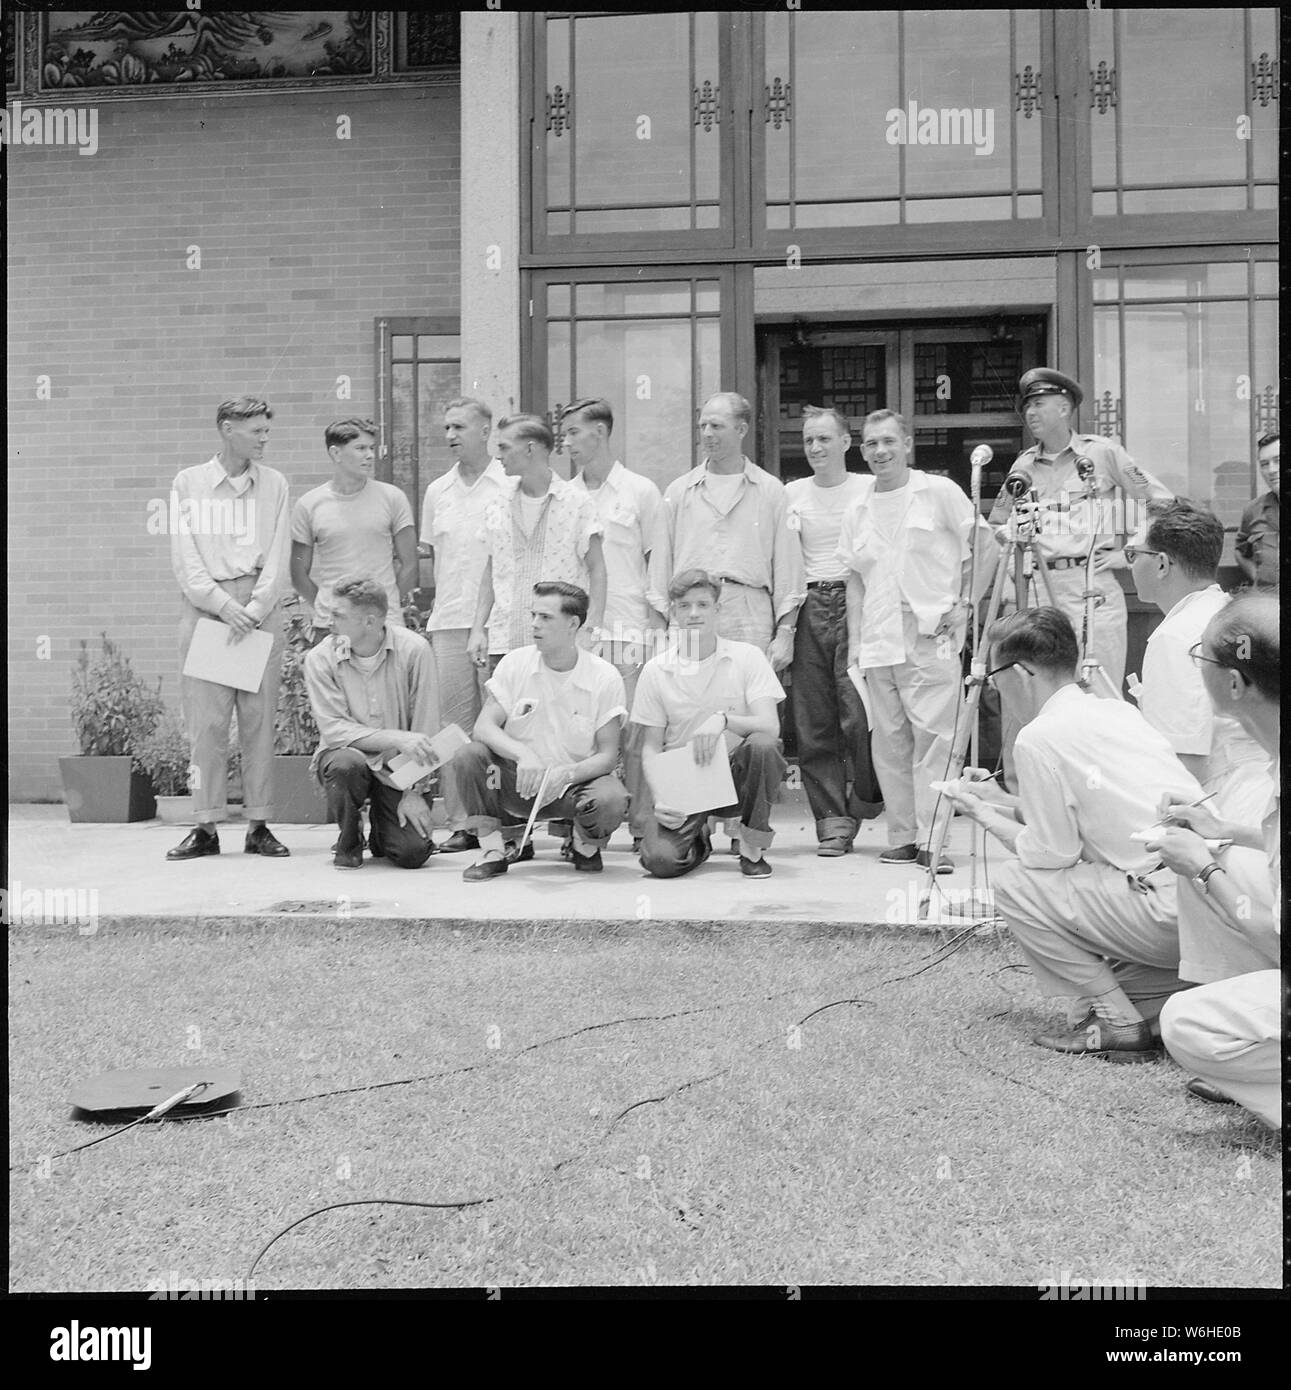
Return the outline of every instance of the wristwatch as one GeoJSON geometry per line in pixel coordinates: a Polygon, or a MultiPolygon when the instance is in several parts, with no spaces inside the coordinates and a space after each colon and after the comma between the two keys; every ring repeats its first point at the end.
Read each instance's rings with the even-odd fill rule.
{"type": "Polygon", "coordinates": [[[1212,861],[1201,869],[1198,873],[1193,876],[1193,880],[1201,888],[1202,892],[1208,894],[1208,881],[1217,872],[1226,872],[1223,866],[1216,861],[1212,861]]]}

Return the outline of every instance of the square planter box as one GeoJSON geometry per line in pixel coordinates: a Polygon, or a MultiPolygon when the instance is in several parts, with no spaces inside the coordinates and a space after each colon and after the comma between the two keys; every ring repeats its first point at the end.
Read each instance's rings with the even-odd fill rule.
{"type": "Polygon", "coordinates": [[[326,801],[321,788],[310,772],[311,755],[275,755],[273,768],[274,780],[275,822],[287,824],[326,824],[329,820],[326,801]]]}
{"type": "Polygon", "coordinates": [[[71,822],[100,823],[119,823],[149,820],[156,815],[156,804],[150,778],[133,770],[129,756],[109,757],[73,756],[59,759],[66,804],[71,822]]]}
{"type": "Polygon", "coordinates": [[[156,796],[157,816],[163,823],[177,825],[196,825],[192,795],[186,794],[175,796],[156,796]]]}

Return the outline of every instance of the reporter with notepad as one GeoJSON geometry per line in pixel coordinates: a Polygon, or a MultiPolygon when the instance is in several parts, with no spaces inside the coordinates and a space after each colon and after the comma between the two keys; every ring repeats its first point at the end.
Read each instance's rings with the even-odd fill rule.
{"type": "Polygon", "coordinates": [[[725,741],[737,798],[736,804],[686,813],[672,806],[654,804],[646,824],[640,852],[642,866],[655,877],[677,877],[693,870],[712,853],[707,818],[739,815],[740,870],[747,877],[766,877],[773,871],[764,854],[774,837],[769,818],[787,768],[778,734],[777,705],[786,695],[765,654],[754,645],[717,636],[719,582],[701,569],[687,569],[675,575],[667,591],[677,643],[645,665],[639,680],[630,719],[644,728],[642,758],[647,783],[659,754],[690,744],[697,764],[707,765],[717,752],[718,739],[725,741]]]}

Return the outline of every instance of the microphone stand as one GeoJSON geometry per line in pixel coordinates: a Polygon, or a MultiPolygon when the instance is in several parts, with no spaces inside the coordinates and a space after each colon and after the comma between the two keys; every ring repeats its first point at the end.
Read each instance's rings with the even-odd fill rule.
{"type": "Polygon", "coordinates": [[[1097,500],[1094,490],[1094,463],[1084,456],[1076,456],[1075,463],[1078,475],[1085,486],[1084,499],[1093,513],[1090,543],[1085,563],[1082,597],[1082,627],[1080,637],[1080,685],[1086,692],[1096,694],[1103,698],[1123,700],[1123,695],[1114,685],[1094,653],[1094,633],[1096,608],[1105,602],[1105,598],[1094,586],[1094,564],[1100,533],[1097,526],[1097,500]]]}
{"type": "MultiPolygon", "coordinates": [[[[1050,504],[1039,504],[1022,484],[1013,493],[1013,512],[1010,518],[1011,538],[1001,547],[989,598],[987,616],[979,628],[975,625],[976,607],[969,627],[973,637],[970,673],[965,682],[965,696],[945,772],[946,781],[961,776],[970,744],[976,757],[980,702],[986,679],[986,662],[981,639],[998,617],[1007,587],[1011,562],[1020,609],[1027,607],[1031,564],[1040,573],[1050,606],[1055,606],[1051,582],[1038,547],[1036,535],[1042,510],[1065,510],[1050,504]],[[1025,502],[1026,512],[1018,510],[1025,502]]],[[[933,894],[939,890],[936,870],[953,817],[953,806],[943,794],[936,803],[928,848],[928,884],[920,896],[918,920],[926,921],[933,894]]],[[[970,889],[964,902],[948,901],[942,910],[946,915],[978,918],[981,926],[997,918],[987,895],[978,891],[976,877],[979,826],[973,825],[970,889]]],[[[973,478],[975,520],[970,548],[970,584],[975,585],[978,504],[980,500],[980,477],[973,478]]]]}

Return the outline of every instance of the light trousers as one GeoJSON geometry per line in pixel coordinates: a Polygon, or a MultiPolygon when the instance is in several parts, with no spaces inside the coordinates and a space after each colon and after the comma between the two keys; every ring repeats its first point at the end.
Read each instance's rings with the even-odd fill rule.
{"type": "Polygon", "coordinates": [[[1162,1037],[1169,1054],[1187,1071],[1208,1082],[1275,1129],[1281,1129],[1280,1045],[1281,981],[1279,970],[1269,969],[1189,989],[1169,1000],[1161,1012],[1162,1037]]]}
{"type": "Polygon", "coordinates": [[[936,797],[930,782],[945,777],[952,744],[956,711],[962,696],[962,669],[958,650],[942,639],[920,635],[913,612],[903,608],[906,660],[900,664],[867,668],[864,673],[871,714],[871,755],[886,810],[889,845],[894,847],[914,843],[926,846],[931,830],[936,797]]]}
{"type": "Polygon", "coordinates": [[[1125,872],[1107,864],[1079,863],[1068,868],[1044,870],[1026,868],[1015,859],[994,868],[991,877],[995,907],[1018,943],[1043,994],[1086,1001],[1120,987],[1144,1019],[1156,1018],[1167,996],[1186,987],[1178,976],[1179,953],[1175,875],[1166,868],[1146,877],[1151,888],[1145,893],[1132,888],[1125,872]]]}
{"type": "MultiPolygon", "coordinates": [[[[490,673],[489,668],[476,665],[467,655],[468,629],[431,630],[428,635],[437,673],[441,713],[445,724],[456,723],[470,740],[474,737],[474,726],[487,698],[485,683],[490,673]]],[[[439,770],[447,824],[452,832],[464,829],[466,814],[452,761],[439,770]]]]}
{"type": "MultiPolygon", "coordinates": [[[[284,644],[282,608],[276,605],[259,626],[274,638],[259,691],[252,692],[180,675],[181,710],[189,737],[194,813],[199,822],[210,823],[226,819],[230,721],[236,709],[240,747],[244,817],[249,821],[273,818],[273,760],[274,726],[284,644]]],[[[181,673],[199,618],[214,618],[183,598],[179,638],[181,673]]],[[[219,587],[244,606],[250,600],[257,576],[249,575],[219,582],[219,587]]]]}

